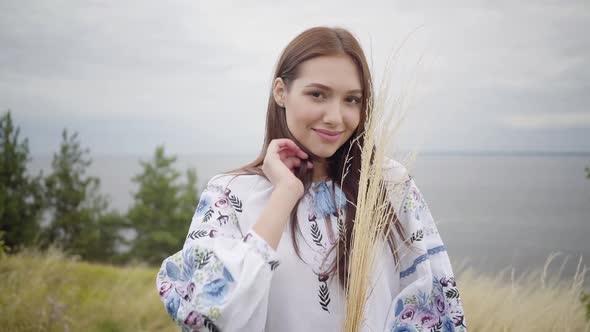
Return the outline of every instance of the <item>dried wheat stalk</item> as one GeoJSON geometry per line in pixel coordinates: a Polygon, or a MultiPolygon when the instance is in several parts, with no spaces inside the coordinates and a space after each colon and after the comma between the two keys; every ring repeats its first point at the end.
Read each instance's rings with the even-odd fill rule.
{"type": "MultiPolygon", "coordinates": [[[[405,115],[394,121],[394,112],[386,112],[389,108],[389,77],[385,75],[374,101],[369,103],[367,117],[365,122],[364,143],[361,154],[361,165],[358,196],[356,206],[356,212],[351,244],[351,252],[348,271],[349,279],[348,286],[346,290],[346,313],[344,325],[344,332],[359,332],[363,324],[364,313],[367,300],[372,290],[370,285],[371,279],[370,273],[374,271],[375,259],[381,251],[385,242],[382,236],[384,227],[390,227],[391,219],[389,205],[379,199],[380,193],[391,188],[383,188],[384,182],[383,166],[387,153],[393,141],[394,133],[398,130],[405,115]],[[374,158],[371,163],[371,152],[375,150],[374,158]]],[[[396,102],[395,108],[404,106],[404,99],[396,102]]],[[[350,170],[346,162],[343,169],[350,170]]],[[[385,73],[391,73],[387,67],[385,73]]],[[[407,159],[414,159],[413,155],[407,159]]]]}

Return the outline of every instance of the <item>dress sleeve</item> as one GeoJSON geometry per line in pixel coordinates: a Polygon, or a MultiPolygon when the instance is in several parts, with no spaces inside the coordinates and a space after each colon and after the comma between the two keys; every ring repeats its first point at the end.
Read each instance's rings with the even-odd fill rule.
{"type": "Polygon", "coordinates": [[[269,291],[272,272],[279,264],[276,251],[271,248],[266,241],[252,230],[241,231],[239,219],[246,210],[256,206],[246,205],[226,186],[214,181],[215,177],[210,180],[202,193],[191,223],[188,235],[182,249],[164,260],[157,275],[156,286],[165,308],[174,321],[185,331],[263,331],[265,326],[269,291]]]}
{"type": "Polygon", "coordinates": [[[408,174],[400,184],[399,189],[401,199],[396,210],[399,219],[405,230],[407,246],[398,242],[398,252],[400,257],[399,272],[399,292],[393,296],[385,326],[387,332],[440,331],[467,331],[466,321],[460,295],[445,246],[442,241],[430,211],[412,176],[408,174]]]}

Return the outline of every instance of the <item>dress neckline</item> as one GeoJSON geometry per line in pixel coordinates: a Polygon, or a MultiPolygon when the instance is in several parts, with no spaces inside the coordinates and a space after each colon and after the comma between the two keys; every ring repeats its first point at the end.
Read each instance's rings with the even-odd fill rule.
{"type": "Polygon", "coordinates": [[[332,183],[332,179],[325,179],[327,180],[317,181],[312,181],[313,186],[314,185],[317,185],[323,183],[330,184],[332,183]]]}

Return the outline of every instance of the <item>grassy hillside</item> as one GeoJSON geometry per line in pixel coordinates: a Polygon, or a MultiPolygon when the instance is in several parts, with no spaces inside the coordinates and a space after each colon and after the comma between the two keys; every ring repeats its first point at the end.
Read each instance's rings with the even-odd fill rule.
{"type": "Polygon", "coordinates": [[[42,254],[30,252],[13,256],[8,256],[0,261],[0,325],[8,331],[161,331],[178,331],[164,309],[158,297],[155,286],[156,269],[142,267],[120,268],[104,265],[92,264],[66,259],[58,250],[42,254]]]}
{"type": "MultiPolygon", "coordinates": [[[[167,315],[158,298],[155,288],[156,269],[141,267],[120,268],[76,261],[65,257],[58,250],[45,253],[28,252],[0,259],[0,326],[7,331],[178,331],[167,315]]],[[[506,273],[493,277],[479,275],[468,269],[458,274],[458,281],[464,303],[469,331],[590,331],[586,317],[586,309],[580,300],[584,275],[580,273],[572,280],[559,282],[541,272],[529,274],[516,279],[506,273]]]]}
{"type": "Polygon", "coordinates": [[[545,267],[537,271],[533,271],[516,277],[508,269],[494,277],[481,275],[469,269],[461,271],[457,278],[465,307],[468,329],[472,331],[590,331],[590,298],[583,298],[584,291],[583,287],[585,271],[580,265],[580,271],[573,279],[560,281],[555,275],[547,275],[546,270],[553,257],[549,257],[545,267]]]}

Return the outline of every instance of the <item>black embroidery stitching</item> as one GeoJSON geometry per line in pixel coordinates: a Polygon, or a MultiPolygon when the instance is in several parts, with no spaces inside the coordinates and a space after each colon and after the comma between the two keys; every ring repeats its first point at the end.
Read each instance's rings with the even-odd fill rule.
{"type": "Polygon", "coordinates": [[[418,241],[422,241],[423,239],[424,234],[422,229],[420,229],[414,233],[413,232],[410,238],[411,242],[412,243],[418,241]]]}
{"type": "Polygon", "coordinates": [[[230,202],[237,212],[242,212],[242,201],[238,199],[235,195],[231,195],[229,198],[230,202]]]}
{"type": "Polygon", "coordinates": [[[204,326],[211,332],[220,332],[220,329],[213,323],[211,319],[206,316],[203,316],[204,320],[204,326]]]}
{"type": "Polygon", "coordinates": [[[204,217],[203,222],[206,222],[211,218],[214,211],[214,210],[210,208],[205,214],[204,217]]]}
{"type": "Polygon", "coordinates": [[[219,215],[219,217],[217,219],[219,223],[220,226],[227,224],[227,222],[229,219],[229,215],[225,215],[223,214],[219,211],[217,211],[219,215]]]}
{"type": "Polygon", "coordinates": [[[459,298],[459,293],[457,288],[453,288],[446,291],[445,294],[447,297],[452,299],[459,298]]]}
{"type": "Polygon", "coordinates": [[[210,259],[212,256],[212,251],[205,250],[204,252],[200,251],[196,252],[195,263],[196,263],[195,267],[196,269],[200,269],[202,268],[209,263],[210,259]]]}
{"type": "Polygon", "coordinates": [[[193,240],[198,238],[207,236],[209,235],[209,231],[205,230],[194,230],[189,233],[187,238],[193,239],[193,240]]]}
{"type": "Polygon", "coordinates": [[[280,264],[279,261],[275,260],[271,260],[273,261],[269,261],[269,264],[271,268],[271,271],[274,271],[279,265],[280,264]]]}
{"type": "Polygon", "coordinates": [[[328,284],[327,286],[328,275],[326,275],[318,274],[318,281],[320,282],[319,287],[318,298],[319,296],[319,303],[322,309],[327,312],[330,313],[328,306],[331,301],[329,291],[328,284]]]}
{"type": "Polygon", "coordinates": [[[337,216],[337,221],[338,219],[337,226],[340,239],[343,239],[345,235],[344,228],[344,222],[342,213],[343,213],[342,209],[339,209],[339,212],[337,216]]]}
{"type": "Polygon", "coordinates": [[[322,247],[323,247],[322,241],[323,237],[321,233],[317,224],[318,223],[312,223],[311,227],[311,231],[313,239],[317,246],[322,247]]]}

